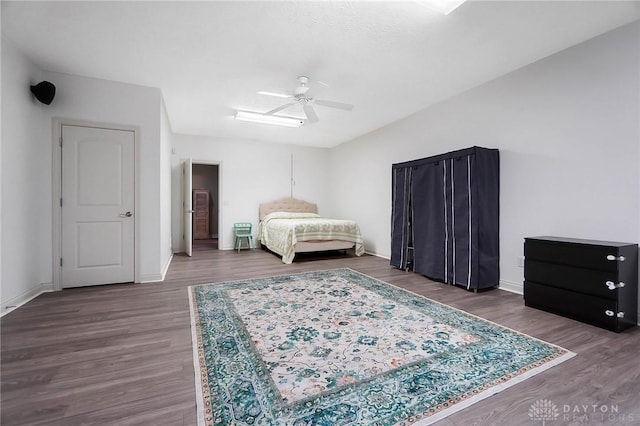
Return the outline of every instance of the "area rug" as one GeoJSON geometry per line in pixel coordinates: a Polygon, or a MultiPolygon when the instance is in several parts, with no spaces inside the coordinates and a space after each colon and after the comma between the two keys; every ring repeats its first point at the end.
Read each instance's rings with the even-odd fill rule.
{"type": "Polygon", "coordinates": [[[257,279],[193,286],[189,289],[199,425],[420,425],[429,424],[572,357],[573,353],[348,269],[338,269],[257,279]]]}

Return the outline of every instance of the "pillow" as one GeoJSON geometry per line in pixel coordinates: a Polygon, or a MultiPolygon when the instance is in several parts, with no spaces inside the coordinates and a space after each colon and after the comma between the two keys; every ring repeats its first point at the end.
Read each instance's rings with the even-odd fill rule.
{"type": "Polygon", "coordinates": [[[313,213],[291,212],[283,212],[279,211],[277,212],[273,212],[268,214],[264,217],[263,221],[267,221],[273,219],[292,219],[315,218],[320,218],[319,214],[313,213]]]}

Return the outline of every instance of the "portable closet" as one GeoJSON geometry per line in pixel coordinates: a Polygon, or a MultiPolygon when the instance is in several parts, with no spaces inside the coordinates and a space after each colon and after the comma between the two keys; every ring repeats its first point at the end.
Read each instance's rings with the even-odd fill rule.
{"type": "Polygon", "coordinates": [[[392,210],[391,265],[401,269],[411,270],[435,280],[464,287],[468,290],[474,290],[497,287],[499,282],[499,150],[479,147],[473,147],[435,156],[392,165],[392,210]]]}

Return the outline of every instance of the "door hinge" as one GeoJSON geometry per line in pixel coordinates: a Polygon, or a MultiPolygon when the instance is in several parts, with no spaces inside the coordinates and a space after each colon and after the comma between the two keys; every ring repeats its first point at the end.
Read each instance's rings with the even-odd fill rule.
{"type": "Polygon", "coordinates": [[[60,147],[64,146],[63,145],[63,138],[64,137],[60,136],[59,143],[60,147]]]}
{"type": "Polygon", "coordinates": [[[64,199],[60,198],[60,207],[64,206],[63,205],[63,200],[64,199]]]}
{"type": "Polygon", "coordinates": [[[60,267],[64,266],[63,265],[63,258],[60,258],[60,267]]]}

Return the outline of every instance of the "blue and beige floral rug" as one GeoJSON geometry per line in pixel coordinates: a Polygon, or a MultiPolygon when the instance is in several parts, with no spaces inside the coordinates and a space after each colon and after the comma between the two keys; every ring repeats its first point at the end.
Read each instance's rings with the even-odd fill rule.
{"type": "Polygon", "coordinates": [[[390,425],[429,424],[574,356],[571,352],[511,330],[348,269],[339,269],[249,280],[193,286],[189,288],[191,309],[199,425],[390,425]]]}

